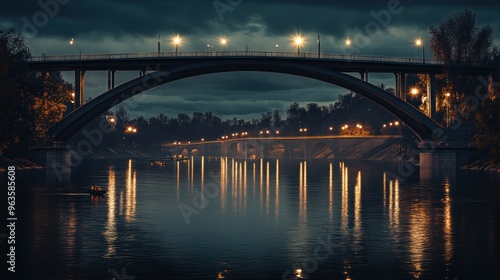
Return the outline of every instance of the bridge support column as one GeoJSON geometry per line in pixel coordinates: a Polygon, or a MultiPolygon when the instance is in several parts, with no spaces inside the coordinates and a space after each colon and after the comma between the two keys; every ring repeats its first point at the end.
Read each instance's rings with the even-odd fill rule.
{"type": "Polygon", "coordinates": [[[428,152],[420,152],[420,170],[431,169],[439,170],[442,169],[456,169],[461,167],[467,163],[477,152],[477,150],[473,148],[437,148],[428,152]]]}
{"type": "Polygon", "coordinates": [[[84,71],[79,70],[75,71],[75,110],[84,104],[84,77],[85,71],[84,71]]]}
{"type": "Polygon", "coordinates": [[[362,81],[368,82],[368,73],[367,71],[365,72],[360,72],[360,76],[362,81]]]}
{"type": "Polygon", "coordinates": [[[113,70],[108,70],[108,91],[114,88],[115,80],[115,71],[113,70]]]}
{"type": "Polygon", "coordinates": [[[394,73],[395,77],[395,90],[394,95],[399,98],[400,98],[400,86],[401,88],[400,81],[400,73],[394,73]]]}
{"type": "Polygon", "coordinates": [[[400,72],[396,73],[395,74],[395,96],[405,101],[406,101],[406,73],[400,72]]]}
{"type": "Polygon", "coordinates": [[[431,119],[436,120],[436,79],[434,74],[428,74],[427,89],[427,106],[428,114],[427,114],[431,119]]]}

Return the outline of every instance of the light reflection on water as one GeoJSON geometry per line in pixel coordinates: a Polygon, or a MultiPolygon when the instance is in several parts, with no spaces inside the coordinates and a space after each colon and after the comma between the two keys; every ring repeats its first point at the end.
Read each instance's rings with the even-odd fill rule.
{"type": "MultiPolygon", "coordinates": [[[[50,195],[49,186],[39,185],[21,194],[36,201],[32,209],[27,207],[25,221],[31,221],[35,234],[23,237],[33,244],[33,253],[25,252],[23,262],[34,265],[49,265],[47,261],[32,258],[51,247],[55,258],[50,264],[61,269],[61,275],[90,275],[92,279],[110,279],[109,267],[127,267],[128,273],[144,280],[151,274],[161,278],[165,273],[175,279],[214,279],[228,277],[239,279],[280,278],[286,270],[295,271],[294,277],[355,279],[375,275],[388,279],[451,278],[462,275],[474,275],[475,271],[455,264],[468,261],[479,252],[490,254],[484,258],[483,275],[494,275],[500,248],[492,246],[499,228],[494,218],[500,214],[490,201],[480,204],[456,203],[455,193],[468,197],[481,195],[470,190],[465,180],[453,180],[447,177],[431,184],[393,178],[394,167],[371,163],[324,161],[257,160],[251,161],[223,158],[216,160],[190,158],[186,161],[171,162],[164,166],[150,166],[135,160],[92,163],[81,170],[86,182],[79,184],[78,170],[73,171],[67,192],[50,195]],[[327,261],[319,261],[314,270],[302,265],[304,261],[313,257],[319,240],[329,239],[335,244],[327,261]],[[63,195],[75,193],[93,183],[106,186],[107,198],[90,201],[87,196],[63,195]],[[187,225],[177,207],[183,203],[194,210],[187,225]],[[218,186],[217,196],[209,196],[210,186],[218,186]],[[65,225],[47,231],[47,223],[65,225]],[[471,231],[468,221],[472,221],[481,232],[471,231]],[[456,248],[472,242],[477,246],[456,248]],[[471,208],[476,216],[466,218],[471,208]],[[461,231],[457,233],[457,222],[461,231]]],[[[486,189],[488,195],[481,198],[494,200],[500,198],[496,192],[486,189]]],[[[482,182],[482,186],[495,185],[495,180],[482,182]]]]}

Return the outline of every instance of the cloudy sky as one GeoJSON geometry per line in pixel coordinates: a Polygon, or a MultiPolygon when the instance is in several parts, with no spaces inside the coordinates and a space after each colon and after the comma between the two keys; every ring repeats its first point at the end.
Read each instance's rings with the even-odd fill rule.
{"type": "MultiPolygon", "coordinates": [[[[353,40],[352,51],[358,55],[368,55],[410,57],[421,57],[421,49],[416,48],[413,43],[415,37],[422,37],[427,44],[426,56],[430,56],[428,27],[438,25],[454,13],[469,9],[476,13],[478,26],[490,25],[495,31],[495,44],[500,47],[500,2],[492,0],[484,1],[446,0],[441,1],[417,0],[388,0],[378,1],[368,0],[348,1],[314,0],[303,1],[295,0],[266,1],[262,0],[90,0],[47,0],[33,1],[22,0],[18,1],[2,1],[0,12],[0,29],[15,27],[27,37],[27,43],[34,56],[42,55],[112,53],[157,52],[158,35],[161,36],[162,51],[174,51],[175,47],[171,43],[171,37],[175,34],[182,36],[183,42],[179,51],[207,51],[207,45],[215,46],[209,50],[220,50],[219,37],[226,37],[229,43],[223,50],[251,50],[276,51],[279,44],[279,51],[296,51],[291,39],[294,34],[299,33],[307,40],[301,52],[316,52],[316,35],[321,34],[321,48],[324,53],[343,54],[347,52],[344,43],[347,36],[353,40]],[[75,44],[68,44],[73,37],[75,44]]],[[[294,102],[304,105],[311,102],[326,104],[335,102],[337,95],[348,91],[318,81],[286,75],[263,73],[224,73],[190,78],[159,87],[146,93],[144,97],[126,104],[132,116],[141,115],[148,117],[164,113],[172,117],[181,112],[189,113],[211,111],[225,118],[235,117],[248,119],[274,109],[280,109],[284,113],[289,105],[294,102]]],[[[86,97],[93,97],[107,91],[107,72],[86,72],[86,97]]],[[[370,81],[377,84],[383,83],[393,88],[393,74],[370,75],[370,81]]],[[[137,72],[117,72],[117,84],[137,77],[137,72]]],[[[73,74],[63,73],[66,81],[73,82],[73,74]]]]}

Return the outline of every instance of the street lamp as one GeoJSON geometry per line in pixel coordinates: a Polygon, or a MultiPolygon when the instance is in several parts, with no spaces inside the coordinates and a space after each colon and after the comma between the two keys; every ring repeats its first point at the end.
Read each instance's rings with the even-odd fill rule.
{"type": "Polygon", "coordinates": [[[225,48],[226,47],[228,43],[228,39],[225,37],[221,37],[219,41],[221,46],[225,48]]]}
{"type": "Polygon", "coordinates": [[[173,37],[172,38],[172,43],[175,47],[175,50],[177,56],[178,50],[179,45],[182,43],[182,37],[181,37],[177,34],[173,37]]]}
{"type": "Polygon", "coordinates": [[[296,35],[293,40],[295,45],[296,45],[298,53],[299,56],[300,54],[300,49],[301,47],[305,42],[304,38],[300,35],[296,35]]]}
{"type": "Polygon", "coordinates": [[[418,47],[422,47],[422,53],[423,63],[425,63],[425,50],[424,41],[422,39],[418,38],[415,41],[415,45],[418,47]]]}
{"type": "Polygon", "coordinates": [[[449,98],[451,95],[448,91],[445,95],[446,109],[446,126],[449,127],[449,98]]]}
{"type": "Polygon", "coordinates": [[[411,87],[410,93],[414,96],[415,96],[420,93],[419,92],[418,88],[414,87],[412,89],[411,87]]]}
{"type": "MultiPolygon", "coordinates": [[[[72,38],[71,39],[69,42],[70,45],[74,45],[75,44],[75,40],[76,39],[72,38]]],[[[81,60],[81,49],[79,52],[80,58],[81,60]]]]}
{"type": "Polygon", "coordinates": [[[158,41],[157,45],[158,49],[158,54],[160,54],[161,46],[160,48],[161,44],[161,38],[159,33],[158,36],[158,41]]]}
{"type": "Polygon", "coordinates": [[[349,50],[351,57],[353,53],[352,52],[352,41],[348,36],[345,41],[345,47],[346,45],[349,49],[349,50]]]}

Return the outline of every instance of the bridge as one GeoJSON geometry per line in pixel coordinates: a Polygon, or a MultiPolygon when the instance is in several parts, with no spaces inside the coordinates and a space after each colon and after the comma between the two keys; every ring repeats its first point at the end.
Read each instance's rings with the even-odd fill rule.
{"type": "Polygon", "coordinates": [[[390,148],[394,144],[401,140],[403,136],[395,135],[388,136],[312,136],[290,137],[265,137],[255,138],[251,137],[218,141],[208,141],[192,143],[188,142],[180,142],[170,143],[162,145],[162,150],[173,155],[182,155],[186,156],[227,157],[247,159],[272,158],[288,158],[309,159],[313,158],[348,159],[367,159],[376,158],[379,153],[390,148]]]}
{"type": "Polygon", "coordinates": [[[409,58],[318,54],[314,53],[263,52],[243,52],[172,52],[89,55],[43,56],[30,58],[29,65],[32,70],[41,72],[56,71],[75,71],[76,110],[48,131],[56,141],[67,141],[89,122],[112,107],[133,96],[158,86],[182,79],[206,74],[236,71],[253,71],[281,73],[307,77],[340,86],[362,95],[385,108],[408,126],[421,140],[433,138],[433,133],[441,128],[433,119],[436,110],[435,95],[435,75],[443,73],[452,66],[455,72],[472,75],[487,75],[492,73],[493,69],[487,65],[473,65],[467,64],[450,66],[440,61],[409,58]],[[406,86],[406,75],[411,73],[424,73],[429,75],[427,90],[430,111],[426,115],[406,102],[407,91],[406,86]],[[84,105],[84,76],[86,71],[108,70],[108,91],[84,105]],[[367,82],[369,73],[394,73],[396,86],[394,95],[367,82]],[[122,70],[139,70],[139,77],[116,87],[114,83],[115,72],[122,70]],[[345,73],[359,73],[359,79],[345,73]]]}

